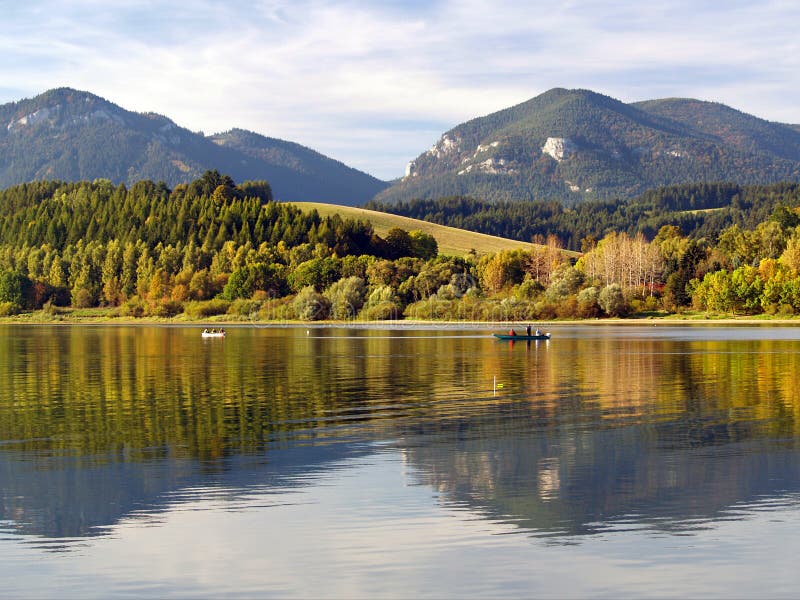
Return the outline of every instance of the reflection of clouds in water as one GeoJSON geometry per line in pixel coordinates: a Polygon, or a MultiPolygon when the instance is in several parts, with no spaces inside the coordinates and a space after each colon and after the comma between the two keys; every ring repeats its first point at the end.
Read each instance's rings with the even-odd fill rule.
{"type": "MultiPolygon", "coordinates": [[[[237,500],[234,510],[215,488],[193,490],[194,500],[167,506],[155,525],[131,515],[110,528],[107,537],[84,540],[76,552],[52,555],[7,539],[0,542],[0,574],[8,597],[58,595],[66,597],[108,595],[258,596],[355,598],[396,597],[605,596],[611,591],[620,596],[670,596],[695,597],[712,589],[715,596],[740,597],[792,597],[797,581],[795,557],[800,548],[800,525],[796,504],[738,506],[748,518],[713,522],[687,536],[665,536],[635,529],[635,523],[607,529],[602,536],[583,536],[578,544],[552,544],[552,540],[512,534],[519,530],[510,522],[492,519],[466,505],[443,505],[427,486],[408,486],[403,477],[402,457],[391,451],[340,462],[336,479],[320,474],[304,477],[302,486],[255,490],[237,500]]],[[[539,462],[550,473],[557,463],[545,458],[539,462]]]]}

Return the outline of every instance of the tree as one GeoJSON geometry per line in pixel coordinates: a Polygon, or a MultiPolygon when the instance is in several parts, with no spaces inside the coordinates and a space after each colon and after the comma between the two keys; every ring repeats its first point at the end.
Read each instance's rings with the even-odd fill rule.
{"type": "Polygon", "coordinates": [[[261,290],[269,296],[276,297],[283,294],[286,290],[286,282],[278,265],[258,263],[239,268],[231,274],[222,292],[222,297],[230,301],[240,298],[251,298],[256,291],[261,290]]]}
{"type": "Polygon", "coordinates": [[[424,260],[429,260],[436,257],[438,253],[438,243],[434,236],[423,232],[419,230],[414,230],[409,232],[409,236],[411,240],[413,255],[424,260]]]}
{"type": "Polygon", "coordinates": [[[324,295],[330,303],[330,316],[335,319],[349,319],[355,317],[364,304],[367,290],[364,280],[358,277],[353,276],[338,281],[334,283],[325,291],[324,295]]]}
{"type": "Polygon", "coordinates": [[[361,314],[363,318],[370,320],[381,320],[396,319],[400,317],[404,308],[401,301],[392,288],[386,285],[380,285],[375,288],[369,296],[361,314]]]}
{"type": "Polygon", "coordinates": [[[408,232],[400,228],[395,227],[390,229],[385,239],[385,243],[387,258],[391,259],[395,259],[407,256],[415,256],[414,248],[412,239],[408,232]]]}
{"type": "Polygon", "coordinates": [[[300,290],[305,287],[310,286],[314,286],[318,290],[323,290],[339,279],[340,273],[340,260],[333,257],[327,257],[325,258],[313,258],[298,265],[290,274],[288,278],[289,284],[293,290],[300,290]]]}
{"type": "Polygon", "coordinates": [[[558,301],[563,299],[572,294],[576,293],[584,280],[583,273],[575,267],[566,264],[562,264],[555,270],[551,276],[551,282],[545,293],[547,298],[552,301],[558,301]]]}
{"type": "Polygon", "coordinates": [[[257,198],[262,203],[266,203],[272,201],[273,198],[271,188],[267,181],[263,180],[251,181],[248,180],[241,183],[238,188],[243,196],[246,197],[257,198]]]}
{"type": "Polygon", "coordinates": [[[0,274],[0,303],[11,303],[21,308],[26,307],[28,303],[28,297],[31,286],[31,282],[27,277],[16,271],[6,271],[0,274]]]}
{"type": "Polygon", "coordinates": [[[621,286],[615,282],[604,287],[600,292],[598,296],[598,303],[600,307],[608,316],[613,317],[620,316],[625,313],[627,308],[621,286]]]}
{"type": "Polygon", "coordinates": [[[781,263],[790,269],[796,274],[800,273],[800,238],[793,236],[788,241],[784,250],[779,259],[781,263]]]}

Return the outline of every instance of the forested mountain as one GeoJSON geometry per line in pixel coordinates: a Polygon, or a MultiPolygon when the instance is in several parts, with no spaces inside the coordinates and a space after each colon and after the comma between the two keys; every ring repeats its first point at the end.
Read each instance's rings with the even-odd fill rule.
{"type": "Polygon", "coordinates": [[[168,118],[150,113],[143,114],[131,112],[92,94],[61,87],[32,98],[0,106],[0,187],[44,179],[74,181],[102,178],[129,185],[141,180],[163,181],[170,186],[195,180],[208,169],[223,171],[238,180],[268,180],[276,198],[281,200],[316,201],[355,205],[365,202],[386,186],[384,182],[297,144],[240,130],[209,136],[180,127],[168,118]]]}
{"type": "Polygon", "coordinates": [[[800,132],[796,126],[769,122],[717,103],[686,99],[668,99],[626,104],[607,96],[585,90],[554,89],[521,104],[462,124],[445,133],[436,144],[409,164],[404,178],[377,196],[379,202],[466,195],[489,201],[556,199],[571,205],[587,199],[631,198],[653,187],[683,183],[734,181],[741,184],[764,184],[800,180],[800,132]]]}

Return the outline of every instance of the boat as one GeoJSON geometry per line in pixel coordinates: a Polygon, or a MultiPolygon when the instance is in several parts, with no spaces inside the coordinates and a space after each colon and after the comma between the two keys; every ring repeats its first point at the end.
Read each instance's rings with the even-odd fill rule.
{"type": "Polygon", "coordinates": [[[549,333],[538,334],[540,335],[531,334],[533,335],[519,334],[514,335],[508,334],[499,334],[497,333],[493,334],[497,339],[504,340],[520,341],[541,340],[548,340],[551,338],[551,334],[549,333]]]}
{"type": "Polygon", "coordinates": [[[224,338],[226,334],[224,330],[219,331],[215,330],[207,331],[209,330],[204,330],[201,335],[201,337],[206,338],[224,338]]]}

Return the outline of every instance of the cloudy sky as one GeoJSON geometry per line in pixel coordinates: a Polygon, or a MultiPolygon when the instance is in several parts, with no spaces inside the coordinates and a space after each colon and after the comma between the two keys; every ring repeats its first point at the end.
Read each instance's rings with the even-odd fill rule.
{"type": "Polygon", "coordinates": [[[554,87],[587,88],[627,101],[676,96],[714,100],[774,121],[800,123],[800,3],[796,0],[754,1],[726,0],[617,1],[389,0],[382,2],[331,0],[180,0],[0,0],[0,103],[15,101],[63,85],[95,93],[129,110],[158,112],[190,129],[208,134],[239,127],[303,144],[385,180],[402,175],[406,162],[431,146],[443,132],[464,121],[519,103],[554,87]]]}

